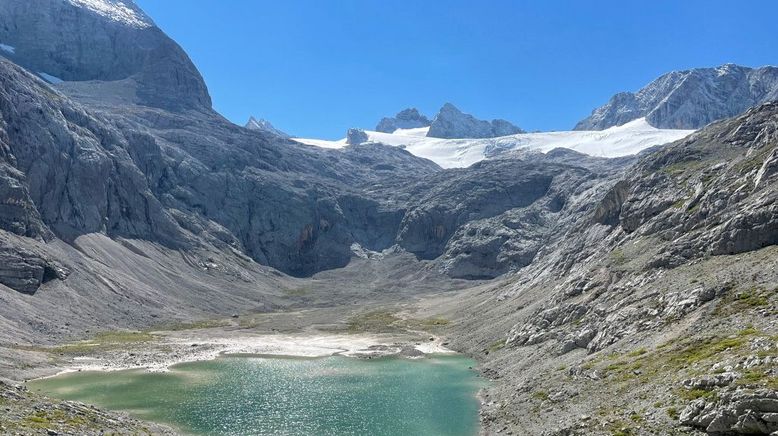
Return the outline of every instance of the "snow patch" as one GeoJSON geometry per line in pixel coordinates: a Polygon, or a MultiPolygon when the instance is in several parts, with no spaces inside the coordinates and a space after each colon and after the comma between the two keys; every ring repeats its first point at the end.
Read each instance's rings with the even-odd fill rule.
{"type": "Polygon", "coordinates": [[[118,22],[134,27],[141,28],[152,27],[155,23],[146,15],[130,0],[66,0],[70,3],[78,7],[82,7],[109,19],[118,22]]]}
{"type": "Polygon", "coordinates": [[[10,54],[15,54],[15,47],[5,44],[0,43],[0,50],[1,50],[10,54]]]}
{"type": "MultiPolygon", "coordinates": [[[[379,142],[388,145],[402,147],[414,155],[432,160],[444,168],[467,167],[488,157],[513,150],[524,149],[538,150],[545,153],[556,148],[566,148],[593,156],[606,157],[616,157],[632,155],[650,147],[664,144],[682,139],[695,131],[690,130],[658,129],[650,125],[643,117],[625,124],[600,131],[569,131],[526,133],[496,138],[480,139],[451,139],[429,138],[425,136],[428,128],[408,129],[399,129],[391,134],[371,131],[367,131],[370,141],[379,142]]],[[[347,145],[345,140],[333,141],[299,138],[295,138],[297,142],[327,148],[342,148],[347,145]]]]}
{"type": "Polygon", "coordinates": [[[64,82],[63,80],[55,76],[50,75],[44,72],[38,72],[38,75],[46,81],[51,84],[58,84],[64,82]]]}

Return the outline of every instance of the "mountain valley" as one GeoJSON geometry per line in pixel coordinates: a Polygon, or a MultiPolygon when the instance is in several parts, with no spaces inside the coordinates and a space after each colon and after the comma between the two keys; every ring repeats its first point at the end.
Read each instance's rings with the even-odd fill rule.
{"type": "Polygon", "coordinates": [[[423,357],[426,353],[457,352],[475,359],[479,375],[490,382],[478,393],[480,434],[554,435],[778,434],[778,81],[775,67],[750,68],[733,65],[668,73],[636,93],[620,93],[570,131],[528,133],[506,120],[483,121],[447,103],[432,119],[411,108],[380,120],[375,130],[352,129],[344,140],[294,138],[253,116],[246,127],[233,124],[213,109],[207,85],[187,54],[132,2],[116,0],[0,0],[0,408],[0,433],[17,434],[174,434],[178,430],[78,404],[49,399],[20,386],[24,381],[68,371],[155,368],[231,353],[301,355],[312,347],[327,355],[423,357]]]}

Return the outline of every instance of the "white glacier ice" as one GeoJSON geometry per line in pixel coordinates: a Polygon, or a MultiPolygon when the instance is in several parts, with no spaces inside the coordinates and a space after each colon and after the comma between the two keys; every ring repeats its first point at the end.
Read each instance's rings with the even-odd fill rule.
{"type": "MultiPolygon", "coordinates": [[[[547,152],[555,148],[566,148],[593,156],[606,157],[616,157],[632,155],[650,147],[675,141],[684,138],[695,131],[690,130],[658,129],[650,125],[643,117],[623,125],[600,131],[566,131],[527,133],[495,138],[479,139],[443,139],[426,137],[428,127],[413,129],[400,129],[390,134],[372,131],[366,131],[370,140],[394,146],[401,146],[414,155],[432,160],[444,168],[467,167],[489,156],[510,150],[525,149],[537,150],[547,152]]],[[[295,138],[297,142],[327,148],[341,148],[347,145],[345,139],[337,141],[301,138],[295,138]]]]}

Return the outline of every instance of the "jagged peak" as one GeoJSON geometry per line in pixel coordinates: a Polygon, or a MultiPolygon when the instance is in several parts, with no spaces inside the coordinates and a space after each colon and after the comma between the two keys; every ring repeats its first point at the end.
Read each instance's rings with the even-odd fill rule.
{"type": "Polygon", "coordinates": [[[286,138],[291,136],[281,130],[276,128],[271,122],[263,118],[257,118],[253,116],[250,116],[248,121],[245,126],[247,129],[261,131],[269,133],[286,138]]]}

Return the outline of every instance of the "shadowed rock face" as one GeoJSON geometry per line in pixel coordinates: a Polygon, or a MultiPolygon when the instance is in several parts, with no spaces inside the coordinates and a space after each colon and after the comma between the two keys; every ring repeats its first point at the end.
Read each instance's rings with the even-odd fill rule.
{"type": "Polygon", "coordinates": [[[522,130],[509,122],[504,120],[495,120],[491,121],[479,120],[471,115],[463,113],[452,104],[446,103],[432,122],[427,137],[455,139],[464,138],[488,138],[512,135],[524,132],[522,130]]]}
{"type": "Polygon", "coordinates": [[[590,177],[588,171],[559,164],[511,159],[481,163],[468,169],[444,170],[399,148],[369,143],[349,146],[343,150],[328,150],[301,145],[278,136],[235,126],[212,112],[190,112],[185,115],[150,107],[103,104],[92,109],[84,108],[8,61],[0,61],[0,118],[3,179],[0,188],[9,195],[0,209],[1,229],[26,237],[70,241],[91,233],[153,241],[175,249],[187,250],[204,245],[243,253],[257,262],[297,276],[307,276],[323,270],[345,266],[352,257],[353,243],[377,252],[396,244],[423,259],[455,258],[467,277],[492,277],[521,266],[536,250],[535,246],[514,248],[521,231],[503,235],[497,253],[506,253],[503,260],[469,256],[471,244],[481,246],[488,231],[460,232],[466,224],[478,229],[493,225],[486,220],[538,203],[553,204],[558,194],[550,186],[573,172],[581,172],[578,179],[590,177]]]}
{"type": "Polygon", "coordinates": [[[378,124],[375,131],[387,133],[392,133],[398,129],[408,129],[426,127],[430,126],[430,120],[425,116],[419,113],[417,109],[413,108],[409,108],[398,113],[395,117],[389,118],[383,118],[378,124]]]}
{"type": "Polygon", "coordinates": [[[201,76],[184,51],[161,31],[151,20],[130,1],[101,0],[94,2],[84,2],[80,0],[0,0],[0,43],[14,47],[14,53],[1,52],[34,73],[44,73],[66,81],[82,82],[87,81],[114,82],[114,87],[102,91],[106,94],[116,93],[117,87],[127,88],[127,97],[133,103],[175,110],[198,108],[210,109],[211,103],[207,88],[201,76]],[[85,6],[93,3],[98,4],[96,9],[85,6]]]}
{"type": "Polygon", "coordinates": [[[738,115],[753,106],[778,99],[778,68],[769,66],[754,69],[730,64],[714,68],[702,68],[669,73],[660,77],[636,93],[625,92],[617,94],[605,105],[593,111],[592,115],[577,124],[574,130],[601,130],[626,123],[644,116],[650,124],[658,128],[681,129],[698,129],[714,121],[738,115]]]}

